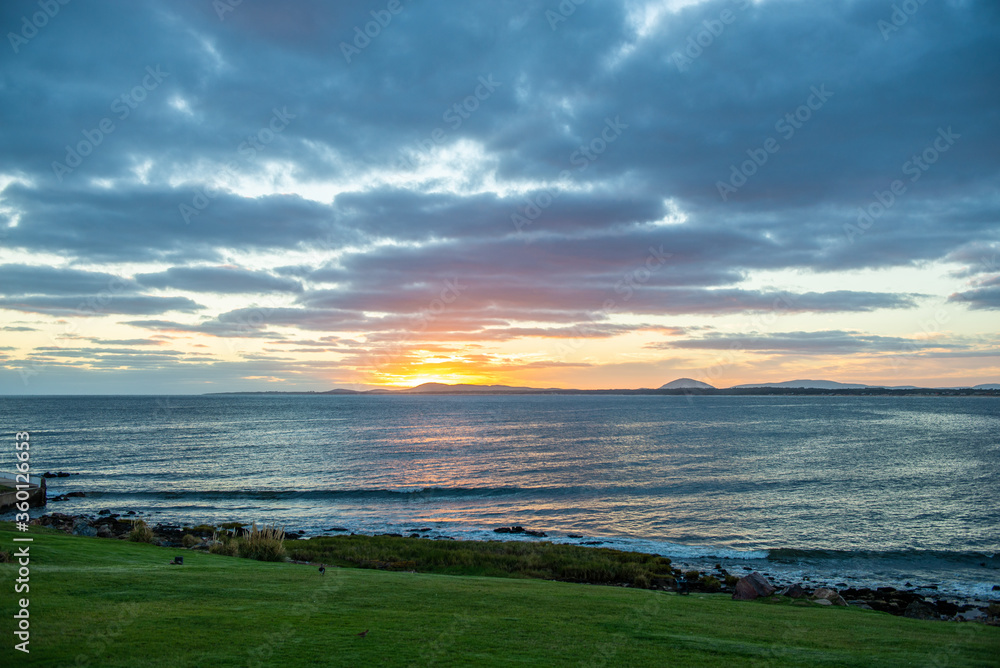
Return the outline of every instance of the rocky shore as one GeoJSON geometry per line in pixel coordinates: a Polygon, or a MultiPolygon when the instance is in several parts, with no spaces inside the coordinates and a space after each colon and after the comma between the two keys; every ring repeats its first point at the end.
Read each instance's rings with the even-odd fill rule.
{"type": "MultiPolygon", "coordinates": [[[[910,589],[901,590],[891,587],[862,588],[842,587],[796,582],[783,583],[772,581],[768,575],[755,572],[738,576],[717,565],[712,570],[673,570],[673,576],[658,579],[650,584],[650,588],[677,592],[682,595],[693,593],[730,593],[735,601],[777,596],[800,600],[805,605],[853,606],[916,619],[982,623],[1000,625],[1000,602],[958,600],[910,589]]],[[[142,517],[133,511],[118,515],[105,508],[96,516],[72,515],[51,512],[30,522],[76,535],[128,541],[131,532],[142,517]]],[[[218,527],[206,525],[191,527],[159,523],[151,526],[153,543],[164,547],[208,550],[218,530],[237,530],[243,525],[235,524],[218,527]]],[[[545,533],[516,526],[496,529],[497,534],[521,534],[545,538],[545,533]]],[[[294,540],[304,537],[303,532],[285,531],[285,539],[294,540]]],[[[415,532],[408,537],[428,539],[432,537],[415,532]]],[[[434,536],[438,540],[449,538],[444,536],[434,536]]],[[[401,537],[397,534],[381,534],[401,537]]]]}

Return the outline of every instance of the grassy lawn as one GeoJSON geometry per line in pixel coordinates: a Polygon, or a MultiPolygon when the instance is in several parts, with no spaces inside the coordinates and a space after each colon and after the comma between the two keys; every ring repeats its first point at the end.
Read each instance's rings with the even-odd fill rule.
{"type": "MultiPolygon", "coordinates": [[[[31,654],[13,651],[12,628],[17,596],[13,592],[17,564],[0,564],[1,666],[293,666],[304,665],[387,666],[465,665],[712,666],[997,666],[1000,655],[1000,628],[969,624],[918,621],[852,608],[820,607],[807,602],[734,602],[726,595],[696,594],[685,597],[657,591],[521,579],[441,575],[330,567],[322,577],[314,567],[284,563],[268,563],[107,539],[82,538],[32,527],[30,588],[31,654]],[[184,556],[184,566],[167,565],[176,554],[184,556]]],[[[0,549],[11,551],[15,534],[8,524],[0,524],[0,549]]]]}

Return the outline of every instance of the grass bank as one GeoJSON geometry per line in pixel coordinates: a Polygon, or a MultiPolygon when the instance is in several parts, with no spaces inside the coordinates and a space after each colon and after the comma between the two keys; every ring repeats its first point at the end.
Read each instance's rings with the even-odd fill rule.
{"type": "MultiPolygon", "coordinates": [[[[124,541],[78,537],[33,526],[30,548],[30,655],[14,652],[11,632],[17,597],[12,593],[18,565],[0,564],[4,592],[0,599],[0,666],[132,666],[462,665],[721,666],[744,665],[807,666],[995,666],[1000,646],[1000,629],[981,625],[917,621],[854,608],[823,608],[807,602],[733,602],[725,595],[695,594],[685,597],[658,591],[522,579],[443,575],[330,567],[324,577],[313,566],[261,562],[124,541]],[[184,566],[167,565],[175,555],[184,555],[184,566]]],[[[0,550],[15,546],[9,524],[0,524],[0,550]]]]}

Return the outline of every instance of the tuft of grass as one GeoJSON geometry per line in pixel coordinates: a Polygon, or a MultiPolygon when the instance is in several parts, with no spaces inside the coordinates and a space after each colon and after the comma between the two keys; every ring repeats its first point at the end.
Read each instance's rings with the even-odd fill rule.
{"type": "Polygon", "coordinates": [[[182,545],[187,548],[193,547],[201,542],[201,539],[189,533],[183,536],[182,541],[182,545]]]}
{"type": "Polygon", "coordinates": [[[238,544],[238,552],[240,557],[271,562],[284,561],[286,557],[286,551],[284,545],[284,531],[276,526],[263,526],[259,530],[255,521],[250,530],[245,532],[238,544]]]}
{"type": "Polygon", "coordinates": [[[135,522],[128,536],[129,541],[136,542],[152,543],[154,538],[152,529],[147,524],[145,521],[140,519],[135,522]]]}
{"type": "Polygon", "coordinates": [[[216,554],[233,557],[237,556],[239,548],[237,539],[225,533],[220,534],[216,531],[213,535],[210,542],[209,551],[212,554],[216,554]]]}
{"type": "Polygon", "coordinates": [[[13,561],[12,556],[9,552],[0,550],[0,563],[10,563],[13,561]]]}

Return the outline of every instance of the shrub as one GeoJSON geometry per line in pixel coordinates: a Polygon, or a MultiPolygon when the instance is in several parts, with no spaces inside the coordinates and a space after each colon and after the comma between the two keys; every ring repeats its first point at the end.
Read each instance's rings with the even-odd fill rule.
{"type": "Polygon", "coordinates": [[[721,590],[721,583],[717,578],[710,576],[703,576],[698,581],[700,588],[707,592],[717,592],[721,590]]]}
{"type": "Polygon", "coordinates": [[[286,554],[284,546],[284,531],[274,526],[265,526],[259,529],[255,522],[250,530],[245,532],[238,546],[239,556],[262,561],[284,561],[286,554]]]}
{"type": "Polygon", "coordinates": [[[128,540],[135,542],[153,543],[153,530],[148,526],[144,520],[137,520],[134,524],[128,535],[128,540]]]}
{"type": "Polygon", "coordinates": [[[186,528],[185,527],[185,531],[193,534],[210,535],[214,534],[217,528],[211,525],[203,524],[194,527],[186,528]]]}
{"type": "Polygon", "coordinates": [[[701,576],[700,572],[696,570],[690,570],[684,573],[685,578],[688,582],[693,584],[699,580],[701,576]]]}
{"type": "Polygon", "coordinates": [[[730,587],[735,587],[738,582],[740,578],[736,576],[727,574],[725,577],[725,584],[730,587]]]}
{"type": "Polygon", "coordinates": [[[237,539],[232,538],[224,535],[220,537],[219,532],[215,532],[210,543],[209,552],[213,554],[220,554],[226,556],[237,556],[239,548],[237,539]]]}
{"type": "Polygon", "coordinates": [[[189,533],[184,535],[182,539],[182,545],[187,548],[191,548],[197,545],[202,541],[197,537],[189,533]]]}

